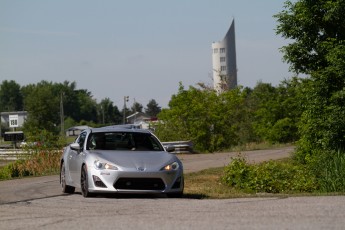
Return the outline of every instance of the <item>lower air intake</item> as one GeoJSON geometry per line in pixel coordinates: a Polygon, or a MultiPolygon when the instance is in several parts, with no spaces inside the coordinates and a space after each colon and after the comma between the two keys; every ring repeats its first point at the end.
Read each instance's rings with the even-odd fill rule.
{"type": "Polygon", "coordinates": [[[116,189],[135,190],[163,190],[165,189],[165,185],[163,181],[159,178],[119,178],[114,185],[115,190],[116,189]]]}

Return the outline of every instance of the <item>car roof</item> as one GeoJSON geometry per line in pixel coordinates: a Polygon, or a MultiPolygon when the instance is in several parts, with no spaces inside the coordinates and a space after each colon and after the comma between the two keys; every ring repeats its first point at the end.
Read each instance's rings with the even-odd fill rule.
{"type": "Polygon", "coordinates": [[[144,133],[150,134],[152,133],[148,130],[136,128],[138,127],[131,125],[115,125],[113,126],[108,126],[97,128],[90,128],[90,131],[94,133],[99,132],[127,132],[144,133]]]}

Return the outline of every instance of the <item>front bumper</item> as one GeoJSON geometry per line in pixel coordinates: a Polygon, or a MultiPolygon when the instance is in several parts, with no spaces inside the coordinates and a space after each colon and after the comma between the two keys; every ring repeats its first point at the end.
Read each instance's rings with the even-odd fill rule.
{"type": "Polygon", "coordinates": [[[142,193],[140,194],[148,193],[152,193],[156,194],[163,193],[174,193],[183,192],[184,187],[183,178],[183,170],[171,171],[133,171],[128,170],[124,171],[116,170],[99,170],[93,169],[88,171],[89,173],[89,192],[98,193],[142,193]]]}

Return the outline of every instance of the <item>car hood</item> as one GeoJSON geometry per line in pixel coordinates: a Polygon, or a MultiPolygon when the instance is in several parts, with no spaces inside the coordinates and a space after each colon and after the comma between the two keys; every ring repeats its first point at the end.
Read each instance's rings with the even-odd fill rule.
{"type": "Polygon", "coordinates": [[[163,151],[93,151],[93,153],[96,158],[100,158],[115,164],[120,167],[127,168],[132,168],[136,169],[140,168],[147,169],[158,170],[165,166],[165,165],[177,160],[176,156],[163,151]]]}

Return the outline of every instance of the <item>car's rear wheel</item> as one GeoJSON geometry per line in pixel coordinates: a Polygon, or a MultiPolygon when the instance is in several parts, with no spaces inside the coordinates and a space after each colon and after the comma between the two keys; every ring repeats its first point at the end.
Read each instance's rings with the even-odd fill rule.
{"type": "Polygon", "coordinates": [[[87,169],[86,165],[83,165],[81,172],[81,190],[83,197],[92,197],[94,194],[90,192],[89,193],[88,176],[87,169]]]}
{"type": "Polygon", "coordinates": [[[66,179],[65,166],[64,162],[63,162],[60,169],[60,180],[62,188],[62,192],[65,193],[69,193],[71,194],[75,192],[75,187],[67,185],[66,183],[66,179]]]}

